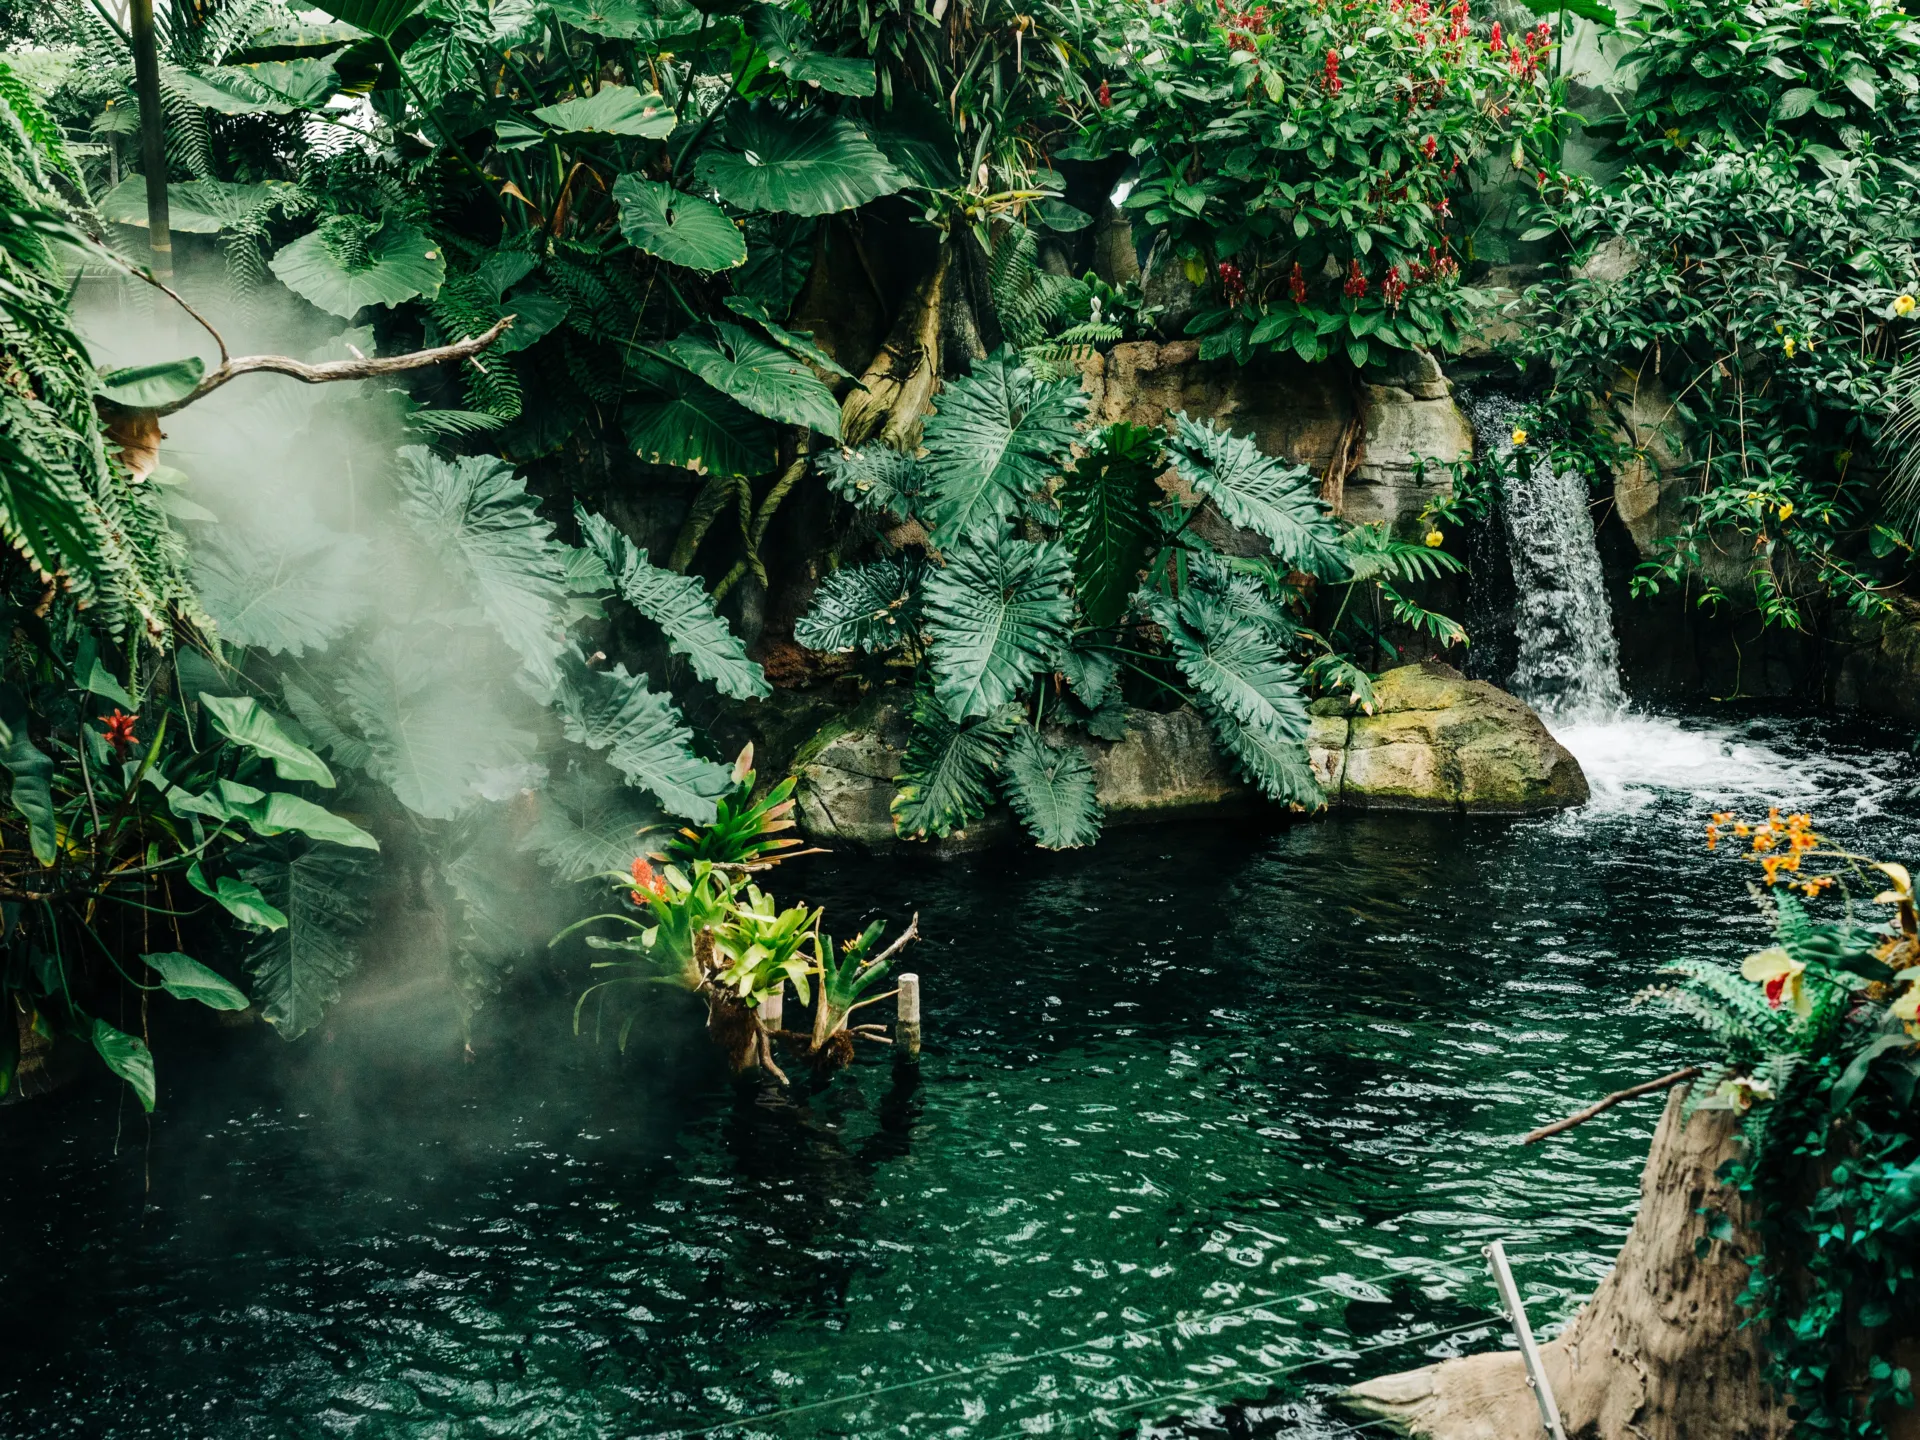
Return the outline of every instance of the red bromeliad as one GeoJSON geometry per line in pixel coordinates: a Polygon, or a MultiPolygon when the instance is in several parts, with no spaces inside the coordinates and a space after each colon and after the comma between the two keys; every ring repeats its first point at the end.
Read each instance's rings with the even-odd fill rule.
{"type": "Polygon", "coordinates": [[[668,892],[665,880],[644,857],[637,857],[632,861],[631,876],[635,887],[630,894],[635,905],[645,905],[647,896],[665,898],[668,892]]]}
{"type": "Polygon", "coordinates": [[[119,760],[125,762],[129,757],[136,739],[135,730],[138,714],[128,715],[117,708],[111,716],[100,717],[104,727],[105,738],[113,747],[119,760]]]}

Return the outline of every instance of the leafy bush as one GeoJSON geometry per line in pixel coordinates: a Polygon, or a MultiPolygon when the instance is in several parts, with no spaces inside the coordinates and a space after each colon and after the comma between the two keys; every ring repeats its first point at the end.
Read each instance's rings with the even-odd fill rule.
{"type": "Polygon", "coordinates": [[[1372,0],[1332,7],[1314,0],[1282,0],[1239,12],[1219,0],[1180,0],[1164,5],[1107,4],[1097,7],[1090,48],[1103,79],[1076,154],[1135,156],[1139,169],[1123,207],[1195,283],[1207,282],[1217,304],[1190,323],[1208,357],[1288,349],[1311,361],[1336,353],[1364,365],[1376,348],[1459,347],[1467,319],[1487,298],[1460,283],[1460,263],[1469,256],[1453,211],[1482,162],[1537,166],[1552,149],[1561,114],[1558,85],[1550,79],[1548,26],[1510,37],[1474,31],[1465,2],[1440,11],[1423,0],[1372,0]]]}

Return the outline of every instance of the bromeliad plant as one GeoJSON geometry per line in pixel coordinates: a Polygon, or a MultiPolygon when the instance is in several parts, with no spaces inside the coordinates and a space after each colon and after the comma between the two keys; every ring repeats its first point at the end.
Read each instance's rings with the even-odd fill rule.
{"type": "Polygon", "coordinates": [[[1708,828],[1710,846],[1727,834],[1748,841],[1747,859],[1761,870],[1776,943],[1746,958],[1737,971],[1705,960],[1676,962],[1674,983],[1650,993],[1704,1029],[1716,1052],[1692,1092],[1691,1106],[1730,1109],[1739,1116],[1746,1150],[1722,1177],[1754,1198],[1762,1247],[1743,1299],[1769,1338],[1771,1383],[1793,1403],[1796,1435],[1881,1437],[1895,1411],[1914,1404],[1910,1375],[1895,1356],[1920,1315],[1920,1128],[1915,1122],[1916,1083],[1920,1083],[1920,931],[1911,876],[1901,865],[1870,860],[1827,845],[1806,816],[1774,813],[1756,824],[1722,812],[1708,828]],[[1831,898],[1842,904],[1833,919],[1816,918],[1810,906],[1831,898]]]}
{"type": "Polygon", "coordinates": [[[1478,165],[1491,158],[1529,172],[1554,150],[1563,112],[1561,82],[1553,79],[1549,25],[1508,37],[1475,29],[1464,0],[1446,7],[1419,0],[1373,0],[1330,6],[1318,0],[1273,0],[1244,10],[1223,0],[1177,0],[1165,5],[1100,4],[1088,41],[1103,78],[1074,155],[1136,157],[1139,170],[1123,208],[1214,302],[1188,324],[1207,358],[1287,349],[1310,361],[1341,353],[1360,366],[1380,350],[1459,347],[1468,317],[1490,298],[1461,283],[1460,268],[1474,253],[1457,215],[1478,165]]]}
{"type": "Polygon", "coordinates": [[[917,919],[880,955],[870,953],[885,928],[879,921],[836,952],[833,938],[822,931],[823,910],[802,904],[784,908],[749,878],[788,859],[799,839],[771,838],[792,827],[791,777],[758,802],[751,799],[755,781],[750,745],[735,762],[733,791],[721,801],[721,816],[711,825],[684,829],[661,851],[607,875],[630,909],[591,916],[562,931],[551,943],[608,921],[626,930],[618,939],[590,933],[588,947],[632,955],[633,959],[596,961],[593,970],[612,972],[581,993],[574,1014],[578,1034],[589,1000],[596,1005],[596,1033],[613,1009],[622,1051],[654,988],[665,985],[698,994],[707,1006],[707,1030],[737,1073],[758,1066],[783,1084],[789,1080],[773,1054],[776,1041],[799,1050],[816,1073],[828,1073],[852,1062],[856,1037],[891,1044],[881,1026],[852,1023],[853,1012],[892,995],[864,996],[918,932],[917,919]],[[813,1023],[806,1033],[767,1027],[762,1008],[790,982],[801,1004],[814,1005],[813,1023]]]}
{"type": "MultiPolygon", "coordinates": [[[[1125,736],[1125,693],[1194,702],[1206,717],[1224,754],[1271,799],[1299,807],[1322,803],[1306,754],[1307,702],[1297,656],[1310,657],[1329,687],[1361,691],[1366,674],[1308,626],[1306,606],[1315,591],[1425,575],[1449,564],[1433,549],[1394,541],[1372,528],[1343,529],[1320,499],[1311,473],[1263,454],[1252,441],[1178,414],[1168,434],[1118,422],[1088,436],[1078,426],[1087,401],[1072,381],[1041,379],[1004,350],[943,390],[916,457],[877,443],[822,459],[829,486],[891,535],[892,554],[830,573],[794,633],[802,646],[883,656],[914,675],[913,731],[893,808],[897,831],[911,839],[951,835],[983,816],[999,788],[1039,845],[1059,849],[1091,843],[1102,823],[1091,764],[1081,747],[1048,737],[1049,721],[1110,741],[1125,736]],[[1265,555],[1230,555],[1201,535],[1223,522],[1256,537],[1265,555]],[[1179,483],[1165,492],[1155,479],[1170,466],[1179,483]]],[[[1396,594],[1411,613],[1449,625],[1396,594]]]]}

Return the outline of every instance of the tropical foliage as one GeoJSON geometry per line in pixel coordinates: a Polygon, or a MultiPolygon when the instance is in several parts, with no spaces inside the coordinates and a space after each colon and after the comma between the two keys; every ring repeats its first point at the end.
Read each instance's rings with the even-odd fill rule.
{"type": "MultiPolygon", "coordinates": [[[[1914,1400],[1909,1371],[1899,1364],[1898,1345],[1914,1324],[1916,1237],[1920,1237],[1920,1139],[1909,1124],[1920,1066],[1920,932],[1910,876],[1904,867],[1847,853],[1824,842],[1808,816],[1774,812],[1762,822],[1716,813],[1708,842],[1737,837],[1763,878],[1775,944],[1745,958],[1737,970],[1707,962],[1678,962],[1654,997],[1700,1026],[1712,1047],[1711,1059],[1689,1097],[1690,1108],[1726,1108],[1738,1114],[1747,1148],[1723,1178],[1754,1198],[1762,1249],[1743,1299],[1768,1338],[1772,1384],[1793,1404],[1796,1434],[1878,1436],[1914,1400]],[[1841,911],[1831,919],[1817,918],[1813,906],[1839,901],[1841,911]]],[[[1723,1218],[1710,1231],[1725,1240],[1735,1232],[1723,1218]]]]}

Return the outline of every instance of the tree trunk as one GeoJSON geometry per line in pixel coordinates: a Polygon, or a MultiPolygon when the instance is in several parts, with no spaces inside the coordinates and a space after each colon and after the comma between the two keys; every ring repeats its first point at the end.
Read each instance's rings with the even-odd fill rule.
{"type": "Polygon", "coordinates": [[[140,137],[146,190],[151,268],[159,280],[169,280],[173,274],[164,120],[160,90],[156,34],[152,0],[131,0],[128,15],[135,73],[135,88],[139,111],[140,137]]]}
{"type": "MultiPolygon", "coordinates": [[[[1685,1086],[1672,1090],[1643,1172],[1639,1214],[1610,1274],[1562,1337],[1542,1347],[1542,1359],[1570,1440],[1776,1440],[1789,1434],[1786,1409],[1765,1384],[1763,1343],[1757,1328],[1740,1329],[1745,1314],[1735,1303],[1750,1273],[1744,1258],[1759,1248],[1747,1227],[1743,1197],[1716,1182],[1717,1169],[1738,1152],[1738,1123],[1730,1110],[1703,1110],[1681,1125],[1685,1086]],[[1718,1212],[1734,1221],[1734,1238],[1695,1249],[1718,1212]]],[[[1345,1403],[1367,1414],[1395,1420],[1404,1434],[1438,1440],[1519,1440],[1544,1434],[1517,1350],[1459,1358],[1361,1384],[1345,1394],[1345,1403]]]]}

